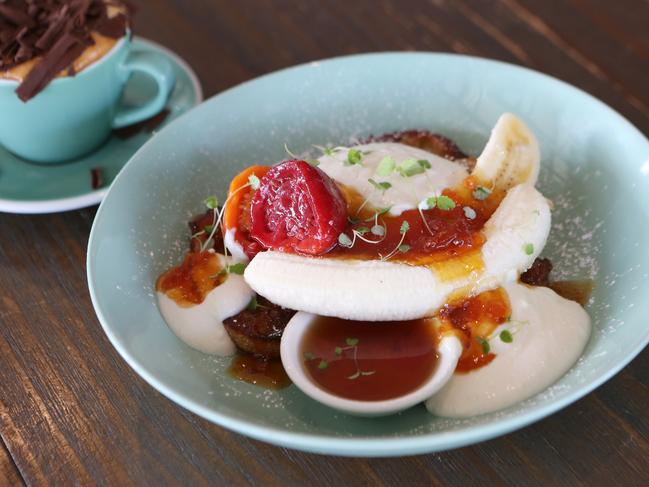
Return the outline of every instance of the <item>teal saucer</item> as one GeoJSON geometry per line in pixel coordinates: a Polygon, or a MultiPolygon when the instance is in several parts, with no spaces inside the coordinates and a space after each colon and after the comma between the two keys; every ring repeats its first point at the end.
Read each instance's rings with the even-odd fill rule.
{"type": "MultiPolygon", "coordinates": [[[[156,51],[167,57],[173,66],[177,81],[176,86],[168,101],[165,112],[146,123],[113,134],[110,139],[94,152],[75,161],[54,165],[39,165],[17,157],[0,146],[0,211],[12,213],[50,213],[76,209],[98,204],[103,198],[116,175],[136,151],[157,131],[200,102],[203,98],[201,86],[195,73],[179,56],[157,43],[136,37],[133,42],[132,51],[156,51]]],[[[129,81],[123,97],[123,104],[137,105],[151,97],[152,90],[156,89],[155,84],[145,76],[136,75],[129,81]]]]}

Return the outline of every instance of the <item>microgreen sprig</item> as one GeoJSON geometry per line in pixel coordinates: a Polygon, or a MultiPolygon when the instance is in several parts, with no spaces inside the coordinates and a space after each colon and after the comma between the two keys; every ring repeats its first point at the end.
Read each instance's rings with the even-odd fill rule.
{"type": "Polygon", "coordinates": [[[363,371],[360,367],[357,356],[358,352],[359,338],[353,338],[349,337],[345,339],[346,346],[344,347],[339,346],[335,347],[334,352],[337,356],[341,356],[347,351],[351,350],[353,354],[352,358],[354,362],[356,368],[356,372],[346,378],[350,380],[355,380],[362,376],[367,376],[372,375],[377,371],[371,370],[367,371],[363,371]]]}
{"type": "Polygon", "coordinates": [[[247,310],[250,311],[254,311],[258,308],[262,306],[258,304],[257,296],[255,295],[254,294],[250,301],[246,307],[247,310]]]}
{"type": "Polygon", "coordinates": [[[418,209],[422,221],[427,230],[430,234],[434,236],[434,234],[427,221],[423,213],[422,206],[425,206],[425,209],[429,210],[436,207],[443,211],[448,211],[454,209],[456,205],[454,201],[450,197],[443,195],[438,196],[433,196],[429,197],[425,200],[424,205],[419,204],[418,209]]]}
{"type": "Polygon", "coordinates": [[[483,354],[488,355],[489,354],[491,349],[490,346],[489,341],[481,337],[477,337],[477,342],[481,345],[483,354]]]}
{"type": "Polygon", "coordinates": [[[432,209],[436,207],[443,211],[449,211],[455,208],[456,204],[454,200],[448,196],[444,195],[434,196],[428,197],[425,201],[425,205],[426,209],[432,209]]]}
{"type": "Polygon", "coordinates": [[[499,337],[502,342],[507,343],[512,343],[513,341],[513,337],[511,332],[507,330],[504,330],[500,332],[499,337]]]}
{"type": "Polygon", "coordinates": [[[378,182],[371,178],[369,178],[368,181],[375,189],[384,193],[384,192],[392,187],[392,184],[386,181],[384,181],[378,182]]]}
{"type": "Polygon", "coordinates": [[[492,192],[489,188],[486,188],[482,186],[478,186],[473,192],[472,194],[473,198],[480,201],[484,200],[490,196],[492,192]]]}
{"type": "Polygon", "coordinates": [[[451,198],[445,195],[441,195],[437,197],[437,206],[440,210],[447,211],[454,209],[456,205],[455,201],[451,198]]]}
{"type": "Polygon", "coordinates": [[[468,206],[464,206],[463,209],[464,214],[466,218],[471,220],[476,219],[477,215],[476,211],[472,208],[468,206]]]}
{"type": "Polygon", "coordinates": [[[313,145],[313,147],[321,151],[323,155],[328,156],[332,156],[336,153],[342,150],[344,150],[344,147],[338,146],[334,147],[328,146],[313,145]]]}
{"type": "Polygon", "coordinates": [[[396,164],[394,160],[391,156],[386,156],[378,163],[376,171],[376,175],[382,177],[386,177],[390,176],[395,169],[396,168],[396,164]]]}
{"type": "Polygon", "coordinates": [[[363,154],[359,149],[350,148],[347,153],[347,157],[343,163],[347,166],[356,165],[362,165],[363,154]]]}
{"type": "Polygon", "coordinates": [[[377,223],[370,228],[363,226],[353,229],[352,230],[352,239],[344,232],[339,235],[338,242],[342,247],[352,248],[355,244],[357,239],[358,239],[370,244],[379,244],[385,237],[385,227],[377,223]],[[369,232],[374,235],[383,237],[377,240],[371,240],[363,236],[369,232]],[[381,231],[377,229],[381,227],[381,231]]]}
{"type": "Polygon", "coordinates": [[[218,208],[218,199],[214,196],[210,196],[203,201],[207,208],[213,210],[213,219],[208,238],[202,243],[200,251],[202,252],[206,250],[209,246],[210,241],[212,240],[216,231],[219,227],[226,207],[229,200],[236,194],[242,190],[249,187],[255,190],[259,188],[260,182],[259,178],[255,175],[251,174],[248,179],[248,183],[238,188],[227,197],[221,209],[218,208]]]}
{"type": "Polygon", "coordinates": [[[398,252],[404,253],[410,250],[410,246],[404,243],[405,237],[410,228],[409,222],[406,220],[404,220],[401,225],[400,230],[401,238],[397,245],[390,253],[385,256],[381,256],[381,261],[386,261],[398,252]]]}
{"type": "Polygon", "coordinates": [[[427,169],[415,159],[406,159],[397,166],[397,170],[402,177],[410,177],[424,172],[427,169]]]}

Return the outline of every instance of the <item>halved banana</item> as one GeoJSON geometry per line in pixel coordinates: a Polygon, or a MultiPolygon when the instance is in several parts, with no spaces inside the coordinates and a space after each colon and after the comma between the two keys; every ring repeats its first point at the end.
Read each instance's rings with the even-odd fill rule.
{"type": "Polygon", "coordinates": [[[498,120],[482,153],[478,158],[472,175],[490,188],[505,191],[519,184],[527,183],[535,186],[540,168],[540,154],[538,142],[535,136],[522,120],[510,113],[504,113],[498,120]]]}
{"type": "Polygon", "coordinates": [[[347,319],[377,321],[414,319],[432,315],[455,293],[476,294],[516,279],[520,273],[528,268],[544,247],[550,228],[550,209],[546,199],[530,184],[522,184],[510,190],[485,226],[486,241],[481,250],[483,268],[451,274],[447,270],[461,267],[451,260],[438,269],[377,260],[361,261],[307,257],[273,251],[261,252],[255,256],[245,270],[244,279],[255,291],[275,303],[288,308],[347,319]]]}

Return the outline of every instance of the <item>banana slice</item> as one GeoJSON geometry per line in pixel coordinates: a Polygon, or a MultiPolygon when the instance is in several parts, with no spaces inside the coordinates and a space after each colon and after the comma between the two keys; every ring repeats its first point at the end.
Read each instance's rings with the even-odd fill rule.
{"type": "Polygon", "coordinates": [[[377,321],[415,319],[431,315],[455,293],[476,294],[517,279],[518,275],[529,267],[544,247],[550,228],[550,209],[546,200],[531,184],[522,184],[510,190],[485,226],[486,241],[481,250],[483,269],[470,272],[449,273],[447,269],[458,269],[463,263],[449,261],[437,269],[383,261],[353,261],[325,258],[313,258],[271,251],[259,253],[246,268],[244,278],[253,290],[275,303],[288,308],[347,319],[377,321]]]}
{"type": "Polygon", "coordinates": [[[537,139],[524,122],[512,114],[504,113],[498,120],[482,153],[478,158],[472,175],[490,188],[506,191],[519,184],[527,183],[535,186],[540,168],[540,153],[537,139]]]}

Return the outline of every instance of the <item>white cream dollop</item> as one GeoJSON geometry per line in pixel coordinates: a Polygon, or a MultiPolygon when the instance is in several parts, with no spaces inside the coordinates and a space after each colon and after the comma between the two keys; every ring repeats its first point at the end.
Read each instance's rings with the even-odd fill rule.
{"type": "Polygon", "coordinates": [[[468,417],[500,410],[539,393],[555,382],[571,368],[582,353],[589,339],[591,328],[590,318],[584,309],[577,303],[563,298],[550,289],[543,287],[532,287],[517,283],[511,283],[503,286],[509,297],[513,316],[504,328],[499,327],[489,341],[492,350],[496,355],[495,359],[487,365],[469,373],[455,374],[443,388],[426,402],[427,409],[435,415],[447,417],[468,417]],[[498,335],[504,329],[508,329],[514,338],[511,343],[504,343],[498,335]]]}
{"type": "MultiPolygon", "coordinates": [[[[235,354],[236,348],[223,325],[223,320],[240,312],[249,304],[254,294],[241,275],[229,273],[224,282],[209,292],[202,303],[187,307],[180,306],[165,294],[157,292],[159,308],[163,317],[171,330],[184,342],[191,347],[204,353],[225,356],[235,354]]],[[[222,266],[229,261],[221,254],[216,254],[220,259],[222,266]]]]}
{"type": "Polygon", "coordinates": [[[318,167],[334,180],[354,189],[359,193],[367,197],[367,203],[376,208],[390,208],[390,214],[396,216],[409,209],[416,209],[420,202],[431,196],[438,195],[443,189],[453,187],[460,183],[468,174],[464,166],[423,150],[399,143],[371,143],[355,146],[350,149],[360,151],[362,158],[359,164],[350,165],[346,163],[350,148],[339,148],[333,154],[320,157],[318,167]],[[426,160],[431,167],[421,173],[406,177],[401,176],[396,170],[387,176],[381,176],[376,173],[377,168],[382,160],[387,157],[392,158],[396,167],[407,160],[426,160]],[[379,182],[388,182],[392,186],[386,191],[376,190],[369,179],[379,182]]]}

